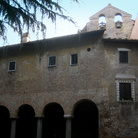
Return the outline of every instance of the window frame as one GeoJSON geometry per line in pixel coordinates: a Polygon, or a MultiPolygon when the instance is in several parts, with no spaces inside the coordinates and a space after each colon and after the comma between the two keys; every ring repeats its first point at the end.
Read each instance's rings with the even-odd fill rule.
{"type": "Polygon", "coordinates": [[[129,51],[131,51],[130,49],[127,49],[127,48],[118,48],[118,53],[119,53],[119,59],[118,59],[120,64],[128,64],[129,63],[129,51]],[[127,53],[127,59],[122,60],[121,53],[126,52],[127,53]],[[122,60],[122,61],[121,61],[122,60]]]}
{"type": "Polygon", "coordinates": [[[119,51],[119,62],[122,63],[126,63],[127,65],[128,61],[128,51],[119,51]]]}
{"type": "Polygon", "coordinates": [[[54,56],[49,56],[48,59],[48,67],[55,67],[57,63],[57,59],[56,58],[58,57],[54,56]],[[54,58],[53,57],[55,58],[55,64],[50,64],[50,58],[54,58]]]}
{"type": "Polygon", "coordinates": [[[78,54],[71,54],[70,57],[70,64],[71,66],[78,65],[78,59],[78,54]],[[73,56],[77,55],[75,56],[77,56],[77,61],[76,59],[77,62],[73,63],[72,60],[73,62],[73,56]]]}
{"type": "Polygon", "coordinates": [[[16,70],[16,61],[15,60],[13,61],[9,61],[8,64],[8,72],[15,72],[16,70]],[[14,69],[10,69],[10,64],[13,63],[14,63],[14,69]]]}
{"type": "Polygon", "coordinates": [[[123,102],[124,101],[133,101],[134,103],[135,99],[135,81],[130,79],[131,80],[127,79],[129,80],[116,80],[116,85],[117,97],[117,101],[123,102]],[[130,84],[131,86],[131,95],[130,99],[127,99],[127,100],[120,97],[120,84],[123,83],[130,84]]]}

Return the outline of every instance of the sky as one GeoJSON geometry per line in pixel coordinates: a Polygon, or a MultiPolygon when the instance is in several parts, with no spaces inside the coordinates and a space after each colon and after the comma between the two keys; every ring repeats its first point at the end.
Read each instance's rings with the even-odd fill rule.
{"type": "MultiPolygon", "coordinates": [[[[63,12],[66,15],[68,15],[73,18],[73,19],[76,23],[76,25],[72,24],[72,23],[59,18],[57,19],[56,23],[52,23],[50,20],[46,19],[44,19],[44,22],[46,25],[47,26],[46,39],[56,37],[73,34],[76,34],[79,29],[83,29],[83,28],[89,21],[89,17],[106,7],[109,3],[113,6],[122,10],[132,15],[132,19],[135,20],[138,14],[138,0],[79,0],[79,3],[73,2],[73,0],[58,0],[60,5],[65,9],[67,10],[63,12]]],[[[0,46],[4,46],[9,45],[20,43],[20,37],[17,33],[13,32],[11,28],[9,26],[7,29],[7,35],[8,41],[6,42],[3,41],[1,37],[0,38],[0,46]]],[[[30,30],[30,41],[34,41],[43,39],[41,32],[37,35],[33,33],[30,30]]],[[[26,30],[23,31],[26,32],[26,30]]]]}

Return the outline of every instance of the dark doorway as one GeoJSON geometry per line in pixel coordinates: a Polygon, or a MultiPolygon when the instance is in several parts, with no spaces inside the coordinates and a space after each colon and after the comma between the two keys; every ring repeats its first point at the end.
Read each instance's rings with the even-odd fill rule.
{"type": "Polygon", "coordinates": [[[10,116],[9,111],[6,107],[2,106],[0,106],[0,138],[4,138],[2,137],[6,138],[10,138],[10,136],[11,122],[9,116],[10,116]]]}
{"type": "Polygon", "coordinates": [[[18,116],[16,128],[16,138],[36,138],[36,123],[37,123],[36,121],[34,109],[29,105],[23,105],[19,108],[18,115],[18,116]]]}
{"type": "Polygon", "coordinates": [[[59,104],[55,103],[51,103],[47,105],[44,110],[43,128],[42,133],[42,138],[65,138],[65,120],[63,116],[64,116],[64,112],[62,108],[59,104]]]}
{"type": "Polygon", "coordinates": [[[74,110],[74,117],[72,121],[72,138],[98,138],[98,110],[95,104],[95,103],[92,102],[87,100],[83,100],[79,102],[76,106],[74,110]]]}

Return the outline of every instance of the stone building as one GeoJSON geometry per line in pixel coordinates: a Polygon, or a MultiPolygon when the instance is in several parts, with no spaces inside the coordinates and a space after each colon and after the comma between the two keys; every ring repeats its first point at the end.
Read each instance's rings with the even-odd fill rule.
{"type": "MultiPolygon", "coordinates": [[[[82,33],[60,37],[37,41],[7,46],[5,47],[0,47],[0,100],[0,137],[4,136],[4,138],[137,138],[138,136],[138,40],[130,38],[131,35],[134,30],[132,25],[137,26],[134,21],[128,22],[128,26],[131,28],[125,28],[125,21],[130,19],[131,15],[121,11],[109,5],[107,7],[90,18],[95,16],[99,18],[100,14],[106,16],[106,28],[98,28],[90,26],[91,22],[83,29],[82,33]],[[120,28],[116,28],[114,23],[114,32],[108,31],[108,25],[110,29],[110,21],[104,10],[109,10],[114,12],[107,12],[112,16],[118,14],[123,16],[123,22],[120,28]],[[118,34],[116,34],[116,30],[121,33],[118,40],[118,34]],[[87,27],[93,30],[86,30],[87,27]]],[[[138,34],[134,34],[133,38],[138,34]]],[[[111,22],[112,27],[113,22],[111,22]]]]}

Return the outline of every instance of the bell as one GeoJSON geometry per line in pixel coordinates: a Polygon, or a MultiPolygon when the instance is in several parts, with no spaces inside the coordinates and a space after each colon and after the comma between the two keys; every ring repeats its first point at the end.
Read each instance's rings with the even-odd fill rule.
{"type": "Polygon", "coordinates": [[[100,29],[104,29],[105,27],[105,25],[101,25],[100,28],[100,29]]]}
{"type": "Polygon", "coordinates": [[[103,22],[101,22],[99,26],[100,26],[100,29],[105,29],[106,24],[103,22]]]}
{"type": "Polygon", "coordinates": [[[121,22],[116,22],[116,28],[121,28],[121,22]]]}

